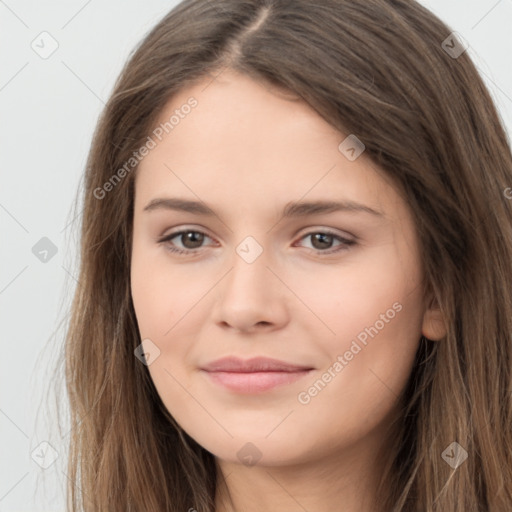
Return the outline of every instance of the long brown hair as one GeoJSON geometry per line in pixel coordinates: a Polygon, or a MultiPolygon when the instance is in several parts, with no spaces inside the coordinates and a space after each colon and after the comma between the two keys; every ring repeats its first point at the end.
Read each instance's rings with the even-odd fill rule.
{"type": "Polygon", "coordinates": [[[385,172],[409,205],[420,240],[428,298],[438,304],[447,322],[447,336],[438,343],[422,338],[408,386],[402,394],[403,413],[396,425],[394,456],[382,478],[382,510],[431,512],[512,511],[512,200],[512,156],[506,133],[489,93],[470,58],[450,28],[417,2],[402,0],[368,0],[362,3],[345,0],[184,0],[156,25],[131,55],[98,122],[85,172],[79,274],[65,346],[66,382],[73,426],[70,436],[68,505],[71,511],[213,511],[215,490],[220,481],[213,455],[201,447],[178,426],[161,401],[146,368],[133,354],[141,342],[130,293],[130,269],[135,166],[125,165],[147,139],[164,105],[181,89],[208,75],[212,79],[228,67],[269,85],[278,86],[302,97],[328,122],[345,134],[354,134],[366,145],[366,154],[385,172]],[[468,459],[454,470],[441,454],[455,441],[468,452],[468,459]]]}

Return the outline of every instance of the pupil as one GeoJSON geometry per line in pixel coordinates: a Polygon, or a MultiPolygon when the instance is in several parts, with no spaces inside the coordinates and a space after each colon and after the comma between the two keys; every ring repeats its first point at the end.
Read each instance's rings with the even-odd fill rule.
{"type": "Polygon", "coordinates": [[[315,242],[320,241],[320,247],[318,248],[325,248],[329,246],[332,241],[332,235],[320,233],[318,233],[313,236],[313,244],[315,247],[315,242]],[[327,242],[326,240],[327,237],[327,242]],[[321,244],[323,243],[324,245],[321,244]]]}
{"type": "MultiPolygon", "coordinates": [[[[187,248],[195,248],[200,247],[204,239],[204,235],[198,232],[188,232],[183,235],[185,238],[181,240],[187,248]],[[186,245],[191,241],[192,247],[186,245]]],[[[332,242],[332,235],[321,233],[316,233],[313,237],[313,245],[315,246],[320,245],[316,248],[325,248],[330,246],[332,242]]]]}
{"type": "MultiPolygon", "coordinates": [[[[185,247],[190,248],[196,248],[201,246],[204,236],[203,234],[196,232],[187,232],[188,233],[184,234],[185,237],[185,241],[190,242],[192,242],[192,247],[188,246],[187,243],[184,243],[185,247]],[[195,243],[196,245],[193,244],[195,243]]],[[[184,242],[183,238],[181,242],[184,242]]]]}

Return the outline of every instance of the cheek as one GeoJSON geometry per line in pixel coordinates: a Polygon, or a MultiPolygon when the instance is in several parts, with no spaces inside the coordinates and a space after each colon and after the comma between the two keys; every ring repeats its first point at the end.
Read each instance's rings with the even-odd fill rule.
{"type": "Polygon", "coordinates": [[[309,410],[311,418],[335,414],[356,429],[359,423],[371,424],[377,421],[390,410],[409,378],[421,334],[422,306],[419,283],[420,275],[413,261],[395,257],[391,246],[388,252],[382,250],[378,256],[351,268],[349,272],[342,271],[323,276],[315,275],[315,294],[308,290],[306,279],[299,290],[307,300],[312,311],[318,312],[324,326],[317,321],[317,346],[325,354],[326,363],[314,379],[303,388],[302,400],[297,400],[309,410]],[[333,403],[339,408],[335,413],[332,408],[333,403]]]}
{"type": "Polygon", "coordinates": [[[131,292],[141,337],[170,338],[169,330],[197,303],[204,291],[204,283],[187,275],[180,265],[171,265],[168,257],[162,248],[134,244],[131,267],[131,292]]]}
{"type": "Polygon", "coordinates": [[[153,349],[159,356],[147,367],[157,390],[166,405],[173,404],[173,409],[186,410],[189,403],[183,389],[189,387],[190,365],[190,351],[194,348],[191,340],[195,339],[207,312],[201,299],[213,283],[209,284],[207,279],[197,279],[197,272],[184,271],[183,266],[170,264],[164,251],[140,245],[134,245],[131,267],[131,294],[141,340],[149,339],[158,349],[153,349]]]}
{"type": "Polygon", "coordinates": [[[190,346],[187,336],[181,336],[182,328],[192,318],[195,311],[191,307],[198,299],[198,292],[193,285],[185,285],[177,270],[172,273],[156,259],[151,263],[140,254],[140,259],[136,253],[132,259],[131,278],[131,293],[141,340],[151,339],[151,344],[145,345],[152,354],[152,360],[147,369],[158,393],[162,401],[171,414],[181,423],[189,418],[196,418],[199,411],[190,409],[191,405],[190,395],[186,391],[190,386],[188,369],[185,364],[190,346]]]}
{"type": "Polygon", "coordinates": [[[323,337],[324,347],[329,353],[328,361],[299,391],[295,400],[295,419],[301,422],[301,431],[322,432],[323,437],[330,440],[330,449],[354,443],[378,429],[394,411],[398,403],[398,398],[406,385],[411,373],[420,335],[420,329],[415,306],[404,296],[390,308],[380,307],[376,304],[367,304],[368,309],[352,309],[350,320],[343,324],[340,320],[336,337],[323,337]]]}
{"type": "Polygon", "coordinates": [[[298,401],[307,413],[303,415],[307,423],[311,417],[311,427],[318,422],[328,426],[329,435],[335,436],[337,430],[342,426],[345,434],[345,439],[355,439],[377,427],[395,407],[399,396],[405,387],[410,376],[420,336],[420,328],[410,304],[404,302],[400,311],[391,319],[391,315],[385,316],[387,323],[383,320],[368,322],[360,329],[355,324],[351,331],[357,335],[338,338],[337,346],[331,345],[330,363],[323,369],[323,373],[304,387],[298,401]]]}
{"type": "Polygon", "coordinates": [[[411,334],[415,335],[419,327],[421,304],[419,294],[420,273],[412,254],[407,255],[407,259],[398,256],[395,244],[385,244],[348,256],[338,265],[317,266],[312,272],[297,272],[293,275],[286,276],[288,281],[293,283],[294,292],[314,315],[309,313],[304,321],[298,315],[296,320],[310,326],[316,325],[318,334],[328,340],[329,351],[332,353],[344,348],[345,341],[355,337],[377,322],[377,330],[389,334],[406,319],[412,329],[411,334]]]}

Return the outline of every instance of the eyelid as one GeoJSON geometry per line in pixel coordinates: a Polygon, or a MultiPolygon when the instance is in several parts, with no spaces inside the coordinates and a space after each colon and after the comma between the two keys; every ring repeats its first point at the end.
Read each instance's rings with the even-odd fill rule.
{"type": "MultiPolygon", "coordinates": [[[[299,236],[299,240],[292,245],[295,247],[297,243],[309,236],[319,233],[335,237],[341,244],[325,250],[304,247],[319,256],[327,256],[342,252],[358,242],[358,237],[351,234],[341,234],[332,228],[328,228],[315,226],[308,226],[304,232],[300,235],[297,233],[294,237],[299,236]],[[345,248],[335,249],[341,246],[345,248]]],[[[180,228],[167,234],[157,238],[157,243],[168,243],[171,239],[188,232],[192,232],[201,234],[208,238],[217,242],[215,238],[209,235],[203,228],[199,228],[188,226],[180,226],[180,228]]],[[[194,249],[182,249],[178,247],[168,248],[169,252],[185,255],[194,255],[198,253],[206,247],[201,247],[194,249]]]]}
{"type": "Polygon", "coordinates": [[[309,251],[321,257],[326,257],[344,252],[357,243],[357,237],[351,235],[347,236],[343,235],[336,231],[329,228],[314,228],[307,228],[309,230],[300,235],[298,241],[294,243],[294,247],[303,240],[315,234],[319,233],[330,236],[339,241],[339,245],[334,245],[333,247],[323,250],[312,248],[304,247],[309,251]]]}
{"type": "Polygon", "coordinates": [[[215,238],[208,234],[208,230],[201,226],[187,225],[181,225],[171,228],[167,234],[167,230],[163,232],[166,233],[157,237],[157,240],[161,240],[161,239],[170,237],[175,236],[184,232],[195,232],[204,234],[210,238],[214,239],[215,238]]]}
{"type": "Polygon", "coordinates": [[[349,240],[355,242],[358,240],[358,237],[348,232],[339,230],[332,228],[316,225],[312,225],[302,229],[297,232],[294,236],[298,236],[302,238],[307,235],[315,233],[322,233],[332,235],[341,238],[345,240],[349,240]]]}
{"type": "MultiPolygon", "coordinates": [[[[294,238],[298,236],[302,232],[301,238],[307,235],[320,232],[325,234],[329,234],[335,236],[345,239],[348,237],[352,241],[357,241],[358,237],[348,232],[342,232],[338,231],[334,228],[331,228],[315,225],[302,228],[293,235],[294,238]]],[[[163,240],[161,239],[172,237],[182,233],[191,231],[203,234],[207,236],[211,239],[215,240],[215,237],[211,236],[205,228],[185,225],[179,227],[167,234],[158,236],[156,240],[163,240]]]]}

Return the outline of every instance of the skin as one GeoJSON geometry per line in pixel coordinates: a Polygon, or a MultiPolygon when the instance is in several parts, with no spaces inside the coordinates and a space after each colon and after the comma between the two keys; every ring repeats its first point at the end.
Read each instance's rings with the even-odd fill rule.
{"type": "Polygon", "coordinates": [[[141,338],[150,340],[160,351],[148,368],[162,401],[182,428],[202,446],[215,455],[222,477],[216,497],[217,511],[307,510],[313,512],[339,509],[342,502],[344,512],[378,510],[376,488],[387,453],[387,429],[396,410],[397,398],[408,380],[421,334],[434,341],[447,334],[440,311],[429,306],[420,292],[423,273],[415,227],[406,203],[364,152],[352,162],[337,147],[348,136],[338,131],[301,100],[227,69],[216,79],[207,78],[175,95],[163,110],[157,123],[164,122],[193,95],[199,103],[141,162],[136,175],[131,277],[131,290],[141,338]],[[299,381],[258,394],[235,393],[208,380],[198,367],[228,354],[241,357],[266,356],[315,368],[299,381]],[[373,326],[394,304],[402,306],[349,362],[306,404],[297,400],[343,355],[366,327],[373,326]],[[382,217],[358,211],[342,211],[285,219],[280,214],[288,201],[340,200],[351,200],[382,212],[382,217]],[[216,214],[208,216],[162,208],[143,211],[151,199],[173,197],[205,202],[216,214]],[[236,252],[238,245],[251,235],[264,251],[250,264],[236,252]],[[180,235],[162,244],[159,239],[182,228],[206,233],[201,246],[180,235]],[[335,237],[315,244],[315,234],[327,230],[357,242],[347,247],[335,237]],[[244,446],[259,461],[251,465],[236,455],[244,446]],[[169,247],[190,249],[189,255],[173,254],[169,247]],[[342,250],[322,257],[323,251],[342,250]]]}

